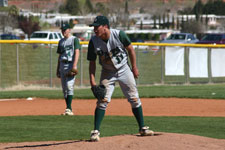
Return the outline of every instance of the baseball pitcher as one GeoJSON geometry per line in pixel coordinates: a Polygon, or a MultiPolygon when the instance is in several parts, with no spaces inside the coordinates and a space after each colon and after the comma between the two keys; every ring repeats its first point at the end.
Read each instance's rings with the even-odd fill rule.
{"type": "Polygon", "coordinates": [[[145,126],[144,123],[142,108],[141,103],[136,85],[135,78],[138,78],[139,74],[138,69],[136,65],[136,55],[130,40],[124,31],[114,29],[110,29],[109,23],[108,19],[104,16],[97,16],[94,21],[90,26],[94,26],[94,30],[95,36],[92,37],[89,42],[87,59],[89,60],[89,67],[90,85],[91,83],[93,93],[98,100],[95,112],[94,129],[91,133],[91,141],[99,141],[100,137],[100,126],[105,114],[105,111],[109,102],[111,101],[111,97],[113,93],[115,86],[115,82],[118,82],[121,88],[123,93],[131,105],[133,113],[138,123],[139,127],[139,131],[142,136],[148,135],[152,135],[155,133],[151,130],[149,130],[149,127],[145,126]],[[102,66],[100,81],[100,85],[104,86],[106,90],[104,98],[99,98],[95,92],[98,86],[95,81],[96,61],[98,55],[100,65],[102,66]],[[131,64],[131,68],[129,67],[128,62],[129,57],[131,64]]]}

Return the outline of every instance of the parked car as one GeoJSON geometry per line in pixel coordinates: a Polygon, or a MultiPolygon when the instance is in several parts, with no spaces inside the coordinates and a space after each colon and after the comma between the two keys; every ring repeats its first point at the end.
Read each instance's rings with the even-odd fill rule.
{"type": "Polygon", "coordinates": [[[21,38],[17,36],[12,34],[2,34],[1,36],[1,40],[17,40],[21,38]]]}
{"type": "Polygon", "coordinates": [[[160,43],[195,43],[199,41],[193,34],[189,33],[172,33],[169,37],[164,40],[160,41],[160,43]]]}
{"type": "Polygon", "coordinates": [[[195,43],[200,44],[225,44],[225,34],[221,33],[215,34],[216,33],[213,33],[209,34],[205,34],[201,40],[195,43]]]}
{"type": "MultiPolygon", "coordinates": [[[[30,39],[28,40],[33,40],[38,41],[36,40],[43,41],[58,41],[63,38],[63,36],[61,32],[44,31],[43,31],[36,31],[32,33],[30,39]]],[[[24,39],[27,40],[29,39],[24,39]]]]}

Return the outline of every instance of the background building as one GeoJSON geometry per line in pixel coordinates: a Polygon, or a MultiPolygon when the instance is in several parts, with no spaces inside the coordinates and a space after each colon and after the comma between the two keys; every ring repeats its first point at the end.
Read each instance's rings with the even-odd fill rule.
{"type": "Polygon", "coordinates": [[[0,0],[0,6],[3,7],[7,7],[8,5],[8,0],[0,0]]]}

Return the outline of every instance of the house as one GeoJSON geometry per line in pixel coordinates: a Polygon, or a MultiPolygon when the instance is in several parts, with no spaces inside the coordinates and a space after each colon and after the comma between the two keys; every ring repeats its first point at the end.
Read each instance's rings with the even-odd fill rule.
{"type": "Polygon", "coordinates": [[[0,0],[0,7],[7,7],[8,5],[8,0],[0,0]]]}

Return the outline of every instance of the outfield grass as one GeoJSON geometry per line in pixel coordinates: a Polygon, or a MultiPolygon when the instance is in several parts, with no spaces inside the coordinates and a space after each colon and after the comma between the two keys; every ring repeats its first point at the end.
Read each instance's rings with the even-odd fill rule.
{"type": "MultiPolygon", "coordinates": [[[[14,117],[0,117],[0,142],[13,142],[36,141],[55,141],[68,140],[84,140],[89,139],[90,132],[93,128],[93,116],[20,116],[16,116],[14,117]]],[[[146,125],[150,125],[153,130],[157,132],[166,132],[187,134],[191,134],[215,138],[221,139],[225,139],[225,117],[145,117],[145,121],[146,125]]],[[[172,86],[156,86],[138,87],[140,95],[140,97],[147,97],[151,98],[156,97],[169,97],[192,98],[202,98],[221,99],[225,99],[224,87],[223,83],[218,85],[212,85],[172,86]]],[[[134,117],[106,116],[104,119],[101,130],[101,136],[109,136],[125,134],[135,134],[138,132],[137,128],[137,124],[134,117]]],[[[20,91],[0,91],[0,98],[18,98],[37,97],[55,99],[63,98],[61,90],[24,90],[20,91]]],[[[75,89],[75,98],[80,99],[84,99],[95,98],[89,88],[87,89],[75,89]]],[[[113,98],[124,98],[121,90],[117,87],[113,95],[113,98]]]]}
{"type": "MultiPolygon", "coordinates": [[[[163,97],[168,97],[189,98],[195,98],[216,99],[225,99],[225,85],[223,84],[216,84],[214,85],[178,85],[170,86],[166,85],[160,86],[142,86],[138,87],[140,97],[150,98],[163,97]]],[[[0,91],[0,97],[1,99],[6,98],[19,98],[36,97],[54,99],[59,99],[63,98],[62,91],[60,90],[18,90],[14,91],[0,91]]],[[[76,99],[90,99],[94,98],[90,88],[80,89],[76,88],[74,92],[75,96],[73,97],[76,99]]],[[[112,97],[115,98],[124,98],[120,88],[116,87],[112,97]]]]}
{"type": "MultiPolygon", "coordinates": [[[[90,132],[93,128],[93,116],[22,116],[18,117],[0,117],[0,143],[9,142],[14,142],[37,141],[52,141],[75,140],[85,140],[89,139],[90,132]]],[[[225,122],[223,117],[145,117],[145,124],[150,125],[151,129],[157,132],[164,132],[177,133],[198,135],[203,136],[220,139],[225,139],[225,122]]],[[[118,135],[127,134],[138,134],[138,127],[134,117],[109,116],[105,116],[101,128],[101,137],[118,135]]]]}

